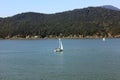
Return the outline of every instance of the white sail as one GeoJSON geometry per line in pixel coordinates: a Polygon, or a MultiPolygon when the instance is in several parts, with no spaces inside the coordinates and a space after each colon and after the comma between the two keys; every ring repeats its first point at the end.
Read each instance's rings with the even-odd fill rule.
{"type": "Polygon", "coordinates": [[[63,50],[63,47],[61,39],[59,37],[59,49],[63,50]]]}
{"type": "Polygon", "coordinates": [[[61,44],[60,46],[61,42],[61,39],[59,37],[59,49],[61,49],[61,44]]]}
{"type": "Polygon", "coordinates": [[[62,40],[61,42],[60,46],[61,45],[60,49],[63,50],[62,40]]]}

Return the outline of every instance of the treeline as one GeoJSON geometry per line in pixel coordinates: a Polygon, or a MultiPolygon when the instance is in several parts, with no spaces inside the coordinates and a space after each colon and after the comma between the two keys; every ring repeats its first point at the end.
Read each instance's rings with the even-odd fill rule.
{"type": "Polygon", "coordinates": [[[117,11],[103,8],[99,7],[89,7],[87,8],[81,9],[77,9],[70,11],[63,12],[54,14],[44,14],[31,12],[18,14],[11,17],[4,18],[0,18],[0,38],[11,38],[15,36],[18,37],[26,38],[26,36],[38,36],[42,38],[47,37],[57,37],[55,36],[64,37],[72,36],[81,37],[91,36],[104,37],[114,37],[118,35],[120,35],[120,11],[117,11]]]}

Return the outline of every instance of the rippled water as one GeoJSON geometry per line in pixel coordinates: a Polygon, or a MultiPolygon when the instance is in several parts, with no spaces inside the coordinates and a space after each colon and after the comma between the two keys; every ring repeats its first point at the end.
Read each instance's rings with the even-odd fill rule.
{"type": "Polygon", "coordinates": [[[108,39],[104,42],[100,39],[62,39],[62,40],[64,47],[64,52],[62,53],[55,53],[53,52],[54,48],[58,47],[58,40],[56,39],[51,39],[43,40],[45,39],[42,39],[38,40],[0,40],[0,80],[120,80],[120,39],[108,39]]]}

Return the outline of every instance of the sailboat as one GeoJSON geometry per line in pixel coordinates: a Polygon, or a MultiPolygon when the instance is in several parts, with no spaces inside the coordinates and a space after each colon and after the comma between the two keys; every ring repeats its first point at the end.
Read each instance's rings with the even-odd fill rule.
{"type": "Polygon", "coordinates": [[[105,41],[106,40],[104,36],[103,41],[105,41]]]}
{"type": "Polygon", "coordinates": [[[59,37],[59,47],[54,50],[54,52],[63,52],[63,45],[61,39],[59,37]]]}

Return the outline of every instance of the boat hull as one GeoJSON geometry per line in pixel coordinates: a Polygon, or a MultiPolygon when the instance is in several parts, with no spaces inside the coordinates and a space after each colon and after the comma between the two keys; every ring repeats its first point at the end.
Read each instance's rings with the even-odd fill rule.
{"type": "Polygon", "coordinates": [[[59,48],[58,48],[53,51],[55,52],[63,52],[63,50],[59,48]]]}

